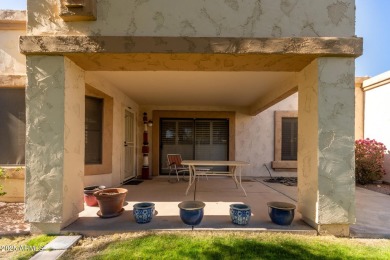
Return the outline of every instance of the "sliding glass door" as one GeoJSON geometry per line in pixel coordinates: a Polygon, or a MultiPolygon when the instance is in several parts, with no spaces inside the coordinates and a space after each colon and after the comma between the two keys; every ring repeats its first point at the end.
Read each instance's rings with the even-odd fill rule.
{"type": "MultiPolygon", "coordinates": [[[[228,160],[229,140],[229,121],[225,119],[167,119],[160,119],[160,174],[167,174],[167,154],[181,154],[183,160],[228,160]]],[[[214,170],[225,170],[225,167],[218,167],[214,170]]]]}

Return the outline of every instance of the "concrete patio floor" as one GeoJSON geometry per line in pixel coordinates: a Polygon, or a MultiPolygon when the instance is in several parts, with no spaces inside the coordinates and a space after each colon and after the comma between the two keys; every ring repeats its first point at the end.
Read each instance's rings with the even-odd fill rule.
{"type": "MultiPolygon", "coordinates": [[[[282,226],[272,223],[268,215],[267,201],[282,201],[296,204],[297,188],[278,184],[278,191],[266,185],[259,179],[252,179],[241,182],[248,195],[246,198],[241,188],[237,189],[232,179],[228,177],[209,177],[207,181],[204,176],[198,181],[196,189],[196,199],[205,202],[204,217],[200,225],[194,227],[194,230],[228,230],[265,231],[292,232],[313,235],[317,234],[315,230],[302,221],[300,213],[296,211],[293,223],[289,226],[282,226]],[[244,203],[251,206],[252,214],[250,222],[246,227],[232,224],[229,214],[229,205],[234,203],[244,203]]],[[[85,235],[98,235],[132,231],[159,230],[189,230],[193,228],[183,223],[180,218],[178,205],[181,201],[194,200],[194,184],[186,197],[185,193],[188,183],[181,181],[177,183],[170,183],[167,178],[160,177],[147,180],[138,185],[124,185],[128,192],[123,214],[114,218],[102,219],[97,216],[98,207],[85,206],[85,210],[79,214],[79,219],[64,229],[63,233],[73,232],[85,235]],[[132,215],[133,204],[144,201],[155,202],[156,215],[150,223],[142,224],[137,224],[132,215]]]]}
{"type": "MultiPolygon", "coordinates": [[[[315,230],[302,221],[300,213],[296,210],[293,223],[289,226],[282,226],[272,223],[268,215],[267,201],[282,201],[297,204],[297,187],[274,183],[263,182],[264,178],[253,178],[243,181],[243,185],[247,193],[247,198],[241,189],[237,189],[231,178],[225,177],[209,177],[208,181],[204,177],[199,180],[196,189],[196,199],[205,202],[204,216],[200,225],[194,227],[194,230],[211,230],[273,232],[289,232],[312,235],[318,234],[315,230]],[[251,206],[252,212],[250,223],[244,227],[232,224],[229,214],[229,205],[233,203],[244,203],[251,206]]],[[[169,183],[166,177],[160,177],[147,180],[138,185],[123,185],[128,191],[123,214],[115,218],[103,219],[97,216],[98,207],[91,207],[85,206],[85,210],[79,214],[79,219],[61,231],[65,233],[73,232],[85,235],[99,235],[133,231],[158,230],[192,230],[191,226],[186,225],[180,220],[178,204],[182,201],[194,199],[194,186],[192,186],[188,195],[184,195],[188,183],[181,181],[177,183],[169,183]],[[156,215],[150,223],[144,224],[137,224],[132,215],[133,204],[144,201],[155,202],[156,215]]],[[[356,192],[356,224],[351,225],[351,237],[384,238],[390,238],[390,196],[357,187],[356,192]]]]}

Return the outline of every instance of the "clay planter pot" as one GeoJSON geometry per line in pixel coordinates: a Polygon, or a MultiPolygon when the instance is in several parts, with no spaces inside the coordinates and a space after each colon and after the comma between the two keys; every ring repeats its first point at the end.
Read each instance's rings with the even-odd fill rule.
{"type": "Polygon", "coordinates": [[[179,202],[178,206],[180,209],[180,217],[181,219],[185,224],[193,226],[198,225],[201,223],[204,213],[204,211],[205,203],[204,203],[200,201],[184,201],[180,203],[179,202]]]}
{"type": "Polygon", "coordinates": [[[105,186],[86,186],[88,187],[84,187],[84,200],[88,207],[89,206],[97,206],[98,204],[96,197],[92,194],[95,192],[99,190],[105,189],[105,186]]]}
{"type": "Polygon", "coordinates": [[[268,212],[271,219],[275,224],[282,225],[290,225],[292,222],[294,218],[294,212],[296,207],[294,204],[283,202],[269,202],[267,203],[268,207],[268,212]]]}
{"type": "Polygon", "coordinates": [[[243,204],[231,204],[230,207],[230,216],[233,223],[239,225],[247,225],[249,222],[251,215],[251,209],[249,205],[243,204]]]}
{"type": "Polygon", "coordinates": [[[133,215],[136,222],[140,224],[149,223],[152,219],[155,212],[155,204],[150,202],[140,202],[142,203],[138,203],[134,204],[133,209],[133,215]]]}
{"type": "Polygon", "coordinates": [[[128,190],[123,188],[110,188],[94,192],[93,194],[96,198],[100,209],[97,214],[101,217],[103,218],[107,218],[119,216],[124,210],[122,207],[128,190]]]}

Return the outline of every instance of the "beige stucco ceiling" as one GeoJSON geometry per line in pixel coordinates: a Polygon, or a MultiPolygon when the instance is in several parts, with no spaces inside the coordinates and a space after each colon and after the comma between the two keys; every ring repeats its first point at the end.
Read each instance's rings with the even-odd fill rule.
{"type": "Polygon", "coordinates": [[[124,72],[118,71],[89,71],[89,76],[118,88],[140,105],[175,106],[219,106],[248,107],[252,105],[260,98],[276,88],[294,74],[293,72],[241,72],[223,71],[221,72],[201,71],[128,71],[124,72]]]}

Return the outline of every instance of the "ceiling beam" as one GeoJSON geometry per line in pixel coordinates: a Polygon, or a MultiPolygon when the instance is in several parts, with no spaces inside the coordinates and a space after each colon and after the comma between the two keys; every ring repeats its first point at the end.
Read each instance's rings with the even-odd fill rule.
{"type": "Polygon", "coordinates": [[[298,91],[298,84],[297,73],[294,73],[293,75],[283,82],[264,95],[259,98],[255,103],[250,106],[249,110],[249,114],[253,116],[256,115],[286,98],[298,91]]]}
{"type": "Polygon", "coordinates": [[[242,38],[220,37],[152,37],[130,36],[20,36],[20,52],[27,55],[38,55],[88,53],[124,53],[189,53],[212,54],[264,54],[271,55],[275,54],[280,55],[313,55],[317,57],[330,56],[336,56],[357,57],[362,54],[363,44],[362,38],[354,37],[296,37],[274,38],[242,38]]]}

